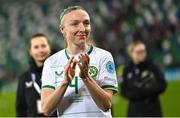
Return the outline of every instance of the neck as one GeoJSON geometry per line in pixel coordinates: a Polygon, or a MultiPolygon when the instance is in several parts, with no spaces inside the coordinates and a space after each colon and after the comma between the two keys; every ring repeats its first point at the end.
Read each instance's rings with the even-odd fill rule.
{"type": "Polygon", "coordinates": [[[88,45],[86,44],[79,45],[75,45],[71,44],[73,45],[68,45],[67,49],[68,53],[73,54],[74,55],[85,51],[88,47],[88,45]]]}
{"type": "Polygon", "coordinates": [[[43,62],[39,61],[36,61],[37,68],[38,67],[42,67],[43,66],[43,62]]]}
{"type": "Polygon", "coordinates": [[[135,65],[138,65],[140,63],[134,62],[135,65]]]}
{"type": "Polygon", "coordinates": [[[138,61],[132,60],[132,61],[134,65],[138,65],[140,63],[138,61]]]}

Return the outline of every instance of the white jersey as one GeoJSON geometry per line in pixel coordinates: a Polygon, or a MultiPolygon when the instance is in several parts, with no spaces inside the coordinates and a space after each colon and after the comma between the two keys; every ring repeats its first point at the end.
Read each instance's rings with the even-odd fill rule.
{"type": "MultiPolygon", "coordinates": [[[[79,76],[79,72],[80,70],[78,66],[76,66],[76,73],[74,79],[68,87],[63,98],[58,107],[58,115],[64,117],[111,117],[111,110],[106,111],[108,112],[103,112],[96,104],[92,98],[88,90],[82,80],[79,76]]],[[[90,47],[87,53],[89,55],[90,59],[90,65],[88,71],[89,75],[94,79],[101,88],[106,89],[110,89],[114,91],[117,91],[117,80],[115,68],[113,58],[111,54],[109,52],[102,49],[96,47],[90,46],[90,47]]],[[[67,53],[66,49],[63,49],[50,57],[45,61],[42,76],[42,88],[56,89],[63,80],[64,78],[64,68],[71,56],[67,53]]],[[[75,59],[79,58],[76,54],[75,59]]]]}

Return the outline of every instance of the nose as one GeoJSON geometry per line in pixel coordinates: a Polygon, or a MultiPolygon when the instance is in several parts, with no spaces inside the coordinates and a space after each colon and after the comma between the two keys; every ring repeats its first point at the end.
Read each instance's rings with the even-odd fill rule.
{"type": "Polygon", "coordinates": [[[43,53],[44,51],[44,47],[40,47],[39,50],[40,53],[43,53]]]}
{"type": "Polygon", "coordinates": [[[79,26],[79,31],[85,31],[85,27],[83,23],[80,23],[79,26]]]}

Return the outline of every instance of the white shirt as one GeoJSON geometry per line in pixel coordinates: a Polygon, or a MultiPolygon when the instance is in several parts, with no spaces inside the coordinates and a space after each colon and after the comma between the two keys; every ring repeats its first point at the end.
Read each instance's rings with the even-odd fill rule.
{"type": "MultiPolygon", "coordinates": [[[[92,98],[88,90],[82,80],[79,76],[79,72],[80,70],[78,66],[76,66],[76,71],[74,79],[68,87],[63,98],[58,107],[58,114],[59,116],[68,117],[94,117],[92,116],[99,117],[111,117],[111,112],[109,109],[107,112],[103,112],[96,104],[92,98]]],[[[90,59],[90,65],[88,71],[89,75],[94,79],[101,88],[106,89],[110,89],[114,91],[117,91],[117,80],[115,68],[113,58],[111,54],[109,52],[102,49],[96,47],[90,46],[90,47],[87,53],[89,55],[90,59]]],[[[56,89],[61,82],[63,81],[64,77],[64,68],[71,56],[67,53],[66,49],[63,49],[50,57],[45,61],[43,69],[42,78],[42,88],[56,89]]],[[[75,59],[78,59],[78,55],[75,55],[75,59]]]]}

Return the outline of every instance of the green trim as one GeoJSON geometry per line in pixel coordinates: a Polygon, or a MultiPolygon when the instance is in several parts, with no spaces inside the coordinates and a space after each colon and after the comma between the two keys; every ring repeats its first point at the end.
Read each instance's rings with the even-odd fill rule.
{"type": "Polygon", "coordinates": [[[70,58],[67,52],[67,49],[65,49],[65,54],[68,60],[70,59],[70,58]]]}
{"type": "Polygon", "coordinates": [[[93,46],[91,45],[87,53],[89,55],[93,50],[93,46]]]}
{"type": "Polygon", "coordinates": [[[115,91],[118,91],[118,88],[114,86],[110,85],[105,85],[101,86],[101,88],[106,89],[111,89],[115,91]]]}
{"type": "MultiPolygon", "coordinates": [[[[91,44],[90,46],[87,53],[89,55],[93,50],[93,46],[91,44]]],[[[65,54],[68,60],[70,59],[70,57],[67,52],[67,49],[65,49],[65,54]]]]}
{"type": "Polygon", "coordinates": [[[55,87],[50,85],[45,85],[43,86],[42,87],[42,88],[46,88],[55,89],[55,87]]]}

